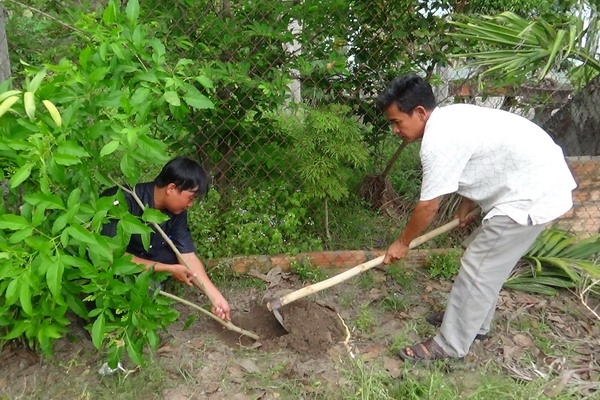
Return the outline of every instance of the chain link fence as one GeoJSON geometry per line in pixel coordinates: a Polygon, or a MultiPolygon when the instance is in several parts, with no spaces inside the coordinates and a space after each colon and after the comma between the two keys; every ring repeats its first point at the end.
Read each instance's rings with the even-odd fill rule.
{"type": "MultiPolygon", "coordinates": [[[[561,78],[549,79],[540,84],[511,85],[481,80],[478,70],[448,57],[449,37],[443,34],[447,26],[441,10],[432,10],[417,2],[406,8],[403,2],[292,1],[176,0],[172,1],[141,1],[140,19],[165,46],[172,61],[187,59],[212,82],[214,109],[191,114],[181,127],[182,139],[172,145],[173,151],[199,159],[211,171],[220,200],[231,199],[227,206],[236,214],[252,214],[252,218],[232,220],[249,227],[251,223],[286,224],[292,212],[305,235],[280,239],[297,244],[283,249],[288,252],[351,249],[382,249],[395,237],[419,194],[420,172],[417,143],[410,145],[395,160],[394,156],[401,143],[390,132],[386,121],[374,108],[373,99],[391,78],[403,73],[416,72],[430,79],[440,104],[463,102],[503,109],[523,115],[546,128],[564,149],[578,181],[574,209],[558,223],[563,228],[590,235],[599,232],[600,196],[597,134],[598,118],[597,85],[592,84],[577,93],[561,78]],[[376,187],[374,177],[382,177],[389,185],[376,187]]],[[[56,46],[77,46],[75,27],[82,12],[103,12],[101,2],[77,12],[78,5],[41,0],[35,7],[9,1],[8,50],[33,62],[49,62],[35,57],[44,49],[34,47],[37,38],[47,49],[51,32],[56,32],[56,46]]],[[[274,248],[250,246],[230,250],[234,253],[267,254],[274,248]]],[[[450,195],[437,225],[448,220],[456,203],[450,195]]],[[[430,245],[454,246],[462,236],[451,236],[430,245]]],[[[257,227],[247,232],[273,241],[272,231],[263,232],[257,227]]],[[[52,57],[60,58],[62,52],[54,51],[52,57]]]]}

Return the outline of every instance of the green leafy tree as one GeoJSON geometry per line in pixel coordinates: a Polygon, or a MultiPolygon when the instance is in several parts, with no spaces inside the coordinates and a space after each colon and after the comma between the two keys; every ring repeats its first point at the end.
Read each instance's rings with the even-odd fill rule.
{"type": "Polygon", "coordinates": [[[180,0],[175,2],[149,1],[142,2],[142,17],[151,20],[156,20],[160,27],[157,31],[160,35],[167,35],[174,44],[173,54],[180,53],[193,60],[213,83],[215,108],[207,112],[190,115],[186,122],[188,133],[184,139],[186,144],[197,149],[198,153],[208,163],[217,184],[222,186],[256,174],[247,170],[261,165],[261,161],[255,162],[255,155],[261,147],[273,145],[270,138],[273,134],[272,122],[267,118],[268,112],[279,107],[287,97],[286,91],[290,78],[285,64],[288,57],[281,45],[291,40],[291,34],[286,27],[289,21],[287,2],[275,1],[259,2],[255,1],[217,2],[204,0],[193,2],[180,0]]]}
{"type": "Polygon", "coordinates": [[[131,234],[140,234],[147,242],[151,231],[146,223],[163,221],[165,216],[155,210],[146,211],[140,221],[125,210],[123,198],[99,198],[101,188],[114,185],[112,178],[134,185],[140,178],[140,166],[164,162],[168,157],[166,143],[173,142],[184,132],[179,121],[196,111],[213,108],[209,97],[211,84],[205,75],[190,70],[190,60],[182,59],[174,64],[167,63],[165,47],[161,41],[147,34],[149,27],[138,22],[139,6],[136,0],[131,0],[123,11],[115,1],[110,2],[100,17],[93,14],[83,16],[79,29],[87,35],[87,45],[82,47],[75,61],[66,59],[40,68],[26,66],[22,72],[23,88],[11,88],[10,80],[0,84],[0,177],[3,193],[0,205],[0,332],[2,339],[20,339],[49,355],[54,340],[67,332],[71,313],[90,320],[93,344],[100,349],[107,349],[112,367],[126,351],[133,363],[143,363],[142,350],[147,345],[158,346],[158,329],[166,327],[178,314],[169,307],[170,300],[155,297],[150,284],[151,271],[145,272],[124,253],[131,234]],[[108,218],[119,218],[118,233],[115,238],[107,238],[98,233],[108,218]]]}

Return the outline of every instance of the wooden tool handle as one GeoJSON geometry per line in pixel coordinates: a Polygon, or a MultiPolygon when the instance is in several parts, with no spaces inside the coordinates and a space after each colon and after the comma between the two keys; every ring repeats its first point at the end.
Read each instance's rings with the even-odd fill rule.
{"type": "MultiPolygon", "coordinates": [[[[358,265],[344,272],[320,282],[307,286],[279,298],[280,306],[283,306],[304,297],[335,285],[350,278],[374,267],[382,263],[385,257],[384,255],[358,265]]],[[[449,231],[459,225],[459,219],[455,219],[450,222],[443,225],[427,233],[412,240],[409,245],[409,249],[416,247],[433,238],[449,231]]],[[[473,216],[480,212],[478,208],[469,213],[468,216],[473,216]]]]}

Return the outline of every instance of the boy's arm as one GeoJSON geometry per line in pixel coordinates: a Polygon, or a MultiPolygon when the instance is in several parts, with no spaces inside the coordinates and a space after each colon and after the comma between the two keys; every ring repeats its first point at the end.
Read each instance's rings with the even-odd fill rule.
{"type": "Polygon", "coordinates": [[[185,265],[175,264],[167,264],[154,261],[136,256],[129,253],[125,253],[132,256],[132,261],[135,263],[144,265],[145,269],[149,269],[154,266],[154,271],[159,272],[167,272],[173,275],[174,278],[179,281],[187,284],[191,286],[194,275],[194,273],[186,268],[185,265]]]}
{"type": "MultiPolygon", "coordinates": [[[[205,290],[205,294],[210,300],[212,304],[212,311],[217,317],[230,321],[230,307],[228,303],[221,293],[212,282],[206,273],[203,263],[200,260],[195,253],[185,253],[180,256],[184,259],[180,261],[182,267],[187,269],[185,266],[186,263],[191,269],[194,275],[202,284],[205,290]]],[[[193,278],[189,281],[193,283],[193,278]]]]}

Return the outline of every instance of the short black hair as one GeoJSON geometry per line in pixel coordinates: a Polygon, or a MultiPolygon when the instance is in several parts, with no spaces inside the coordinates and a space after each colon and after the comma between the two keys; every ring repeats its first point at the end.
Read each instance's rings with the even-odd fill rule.
{"type": "Polygon", "coordinates": [[[386,110],[391,104],[395,103],[400,111],[410,115],[417,106],[421,106],[428,110],[432,110],[436,107],[436,102],[431,85],[422,78],[413,74],[405,74],[394,79],[389,83],[387,87],[376,99],[376,106],[381,111],[386,110]]]}
{"type": "Polygon", "coordinates": [[[208,174],[202,166],[194,160],[180,156],[169,161],[162,169],[154,181],[155,185],[160,188],[164,187],[173,182],[179,191],[187,190],[195,192],[197,196],[202,196],[207,193],[210,185],[210,178],[208,174]]]}

